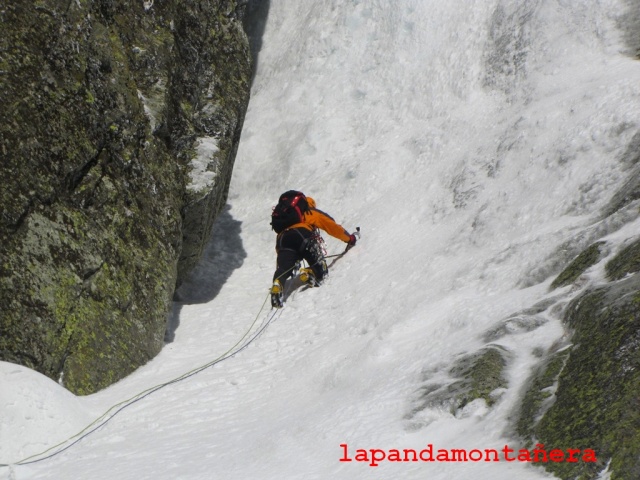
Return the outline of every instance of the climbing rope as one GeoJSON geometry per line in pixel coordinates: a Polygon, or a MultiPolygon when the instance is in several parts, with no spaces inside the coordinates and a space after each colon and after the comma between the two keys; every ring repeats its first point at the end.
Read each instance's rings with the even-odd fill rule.
{"type": "MultiPolygon", "coordinates": [[[[155,392],[170,385],[176,384],[228,359],[233,357],[245,349],[253,342],[258,339],[270,324],[282,314],[282,309],[272,309],[263,319],[259,327],[253,331],[271,294],[268,294],[250,326],[238,341],[226,351],[216,358],[175,378],[149,388],[135,395],[112,406],[94,421],[79,432],[65,440],[39,453],[27,457],[11,464],[0,464],[0,467],[9,467],[10,478],[15,478],[14,466],[32,464],[52,458],[67,450],[106,424],[125,409],[138,402],[155,392]]],[[[348,246],[343,253],[325,256],[322,258],[340,258],[349,250],[348,246]]],[[[299,267],[298,263],[281,275],[282,276],[299,267]]]]}
{"type": "Polygon", "coordinates": [[[78,433],[42,452],[32,455],[12,464],[0,464],[0,467],[9,467],[11,471],[14,465],[24,465],[36,463],[53,457],[67,450],[106,424],[125,409],[161,389],[189,378],[223,361],[233,357],[242,351],[258,338],[275,319],[281,315],[282,311],[273,309],[266,315],[258,328],[253,331],[263,311],[269,297],[267,295],[258,313],[249,327],[239,340],[226,351],[216,358],[173,379],[151,387],[113,406],[78,433]]]}

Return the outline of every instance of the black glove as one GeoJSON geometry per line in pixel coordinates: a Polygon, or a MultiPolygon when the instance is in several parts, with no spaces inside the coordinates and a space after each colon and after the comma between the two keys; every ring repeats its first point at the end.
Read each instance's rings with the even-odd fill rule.
{"type": "Polygon", "coordinates": [[[349,241],[347,242],[347,246],[345,250],[345,252],[352,248],[352,247],[356,245],[357,238],[360,236],[360,227],[356,227],[356,232],[349,234],[349,241]]]}

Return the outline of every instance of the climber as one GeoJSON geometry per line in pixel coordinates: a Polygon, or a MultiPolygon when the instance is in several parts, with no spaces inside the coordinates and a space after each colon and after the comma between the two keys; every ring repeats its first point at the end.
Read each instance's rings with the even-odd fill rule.
{"type": "Polygon", "coordinates": [[[329,215],[317,209],[314,199],[306,196],[301,192],[292,190],[281,194],[278,204],[273,210],[271,225],[277,236],[276,242],[277,266],[273,276],[273,282],[271,290],[271,298],[272,306],[280,309],[283,305],[284,285],[287,279],[292,276],[297,262],[305,260],[310,267],[300,269],[300,277],[301,281],[312,287],[319,286],[327,272],[327,267],[321,245],[320,229],[332,236],[347,243],[347,250],[356,244],[356,235],[349,233],[329,215]]]}

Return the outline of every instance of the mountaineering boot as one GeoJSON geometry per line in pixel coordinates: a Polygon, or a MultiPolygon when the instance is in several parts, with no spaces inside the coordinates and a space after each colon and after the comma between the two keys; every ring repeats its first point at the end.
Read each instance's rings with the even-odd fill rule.
{"type": "Polygon", "coordinates": [[[311,268],[301,268],[299,277],[302,282],[312,287],[316,286],[320,286],[319,285],[311,268]]]}
{"type": "Polygon", "coordinates": [[[273,308],[283,308],[283,289],[282,285],[278,279],[274,280],[274,281],[270,291],[271,297],[271,303],[273,308]]]}

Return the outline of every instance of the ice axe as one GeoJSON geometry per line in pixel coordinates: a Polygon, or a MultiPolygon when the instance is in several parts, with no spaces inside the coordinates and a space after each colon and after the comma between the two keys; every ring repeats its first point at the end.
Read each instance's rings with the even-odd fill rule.
{"type": "MultiPolygon", "coordinates": [[[[352,234],[359,239],[361,237],[360,228],[361,227],[356,227],[356,231],[352,234]]],[[[355,245],[352,245],[348,244],[343,253],[345,253],[353,247],[355,245]]]]}

